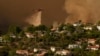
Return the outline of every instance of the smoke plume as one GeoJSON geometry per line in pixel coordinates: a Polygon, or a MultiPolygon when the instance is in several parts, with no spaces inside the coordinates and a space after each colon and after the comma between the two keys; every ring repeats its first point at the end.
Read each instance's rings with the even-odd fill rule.
{"type": "Polygon", "coordinates": [[[39,10],[35,10],[31,15],[27,17],[26,21],[27,23],[32,25],[37,26],[41,25],[41,14],[42,12],[40,8],[39,10]]]}
{"type": "Polygon", "coordinates": [[[100,20],[100,0],[66,0],[65,3],[65,9],[68,14],[69,14],[67,18],[66,17],[66,22],[71,22],[72,23],[78,21],[76,20],[81,20],[85,23],[90,23],[88,22],[92,23],[90,22],[94,23],[100,20]]]}
{"type": "Polygon", "coordinates": [[[100,20],[99,17],[100,19],[100,0],[0,0],[0,21],[3,21],[1,22],[0,23],[0,24],[4,25],[9,23],[9,25],[12,24],[25,25],[27,24],[26,19],[27,21],[26,17],[28,16],[32,16],[29,14],[31,14],[33,9],[37,9],[42,8],[44,11],[42,13],[41,19],[43,24],[44,24],[48,26],[52,25],[52,23],[56,21],[63,22],[66,20],[66,22],[76,22],[78,20],[82,20],[84,22],[96,22],[100,20]],[[1,18],[2,15],[5,19],[1,18]],[[6,19],[7,23],[5,21],[6,19]]]}

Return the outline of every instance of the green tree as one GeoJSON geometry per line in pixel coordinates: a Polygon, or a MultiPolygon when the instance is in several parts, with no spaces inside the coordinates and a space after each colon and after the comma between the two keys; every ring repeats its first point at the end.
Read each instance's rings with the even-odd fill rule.
{"type": "Polygon", "coordinates": [[[25,30],[27,32],[33,33],[36,29],[33,25],[28,26],[25,30]]]}
{"type": "Polygon", "coordinates": [[[44,25],[40,25],[36,27],[36,30],[47,31],[49,29],[44,25]]]}
{"type": "Polygon", "coordinates": [[[14,50],[9,50],[8,55],[9,56],[15,56],[16,54],[15,50],[16,51],[17,50],[12,49],[14,50]]]}
{"type": "Polygon", "coordinates": [[[8,33],[14,34],[18,34],[23,30],[19,27],[14,25],[10,25],[12,26],[9,26],[8,33]]]}
{"type": "Polygon", "coordinates": [[[68,32],[73,33],[75,31],[75,27],[71,24],[67,24],[65,27],[64,25],[65,29],[65,30],[70,31],[68,32]]]}
{"type": "Polygon", "coordinates": [[[4,41],[7,42],[13,42],[15,40],[11,37],[8,36],[10,35],[4,35],[3,38],[4,41]]]}

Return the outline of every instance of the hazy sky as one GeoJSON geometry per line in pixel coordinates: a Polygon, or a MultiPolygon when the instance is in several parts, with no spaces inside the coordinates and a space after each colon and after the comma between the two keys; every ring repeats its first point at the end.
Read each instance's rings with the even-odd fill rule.
{"type": "Polygon", "coordinates": [[[65,1],[63,0],[0,0],[0,6],[1,10],[0,8],[1,13],[0,14],[1,14],[9,20],[15,22],[15,21],[18,22],[22,22],[24,18],[25,21],[25,17],[26,17],[31,13],[34,8],[34,10],[37,9],[42,8],[43,10],[42,16],[42,20],[44,24],[46,23],[50,24],[54,21],[58,20],[59,21],[65,21],[60,19],[65,19],[67,15],[65,11],[64,12],[64,7],[65,3],[64,5],[65,1]]]}
{"type": "Polygon", "coordinates": [[[49,25],[53,23],[53,21],[57,21],[62,22],[60,21],[66,21],[64,20],[65,18],[67,23],[68,22],[75,22],[77,20],[83,20],[85,22],[95,22],[99,20],[100,20],[100,0],[0,0],[0,24],[1,24],[0,27],[2,24],[5,28],[5,26],[10,24],[15,23],[22,25],[23,23],[25,26],[25,22],[23,22],[27,19],[25,18],[30,15],[31,12],[32,14],[32,11],[37,9],[42,8],[43,10],[42,16],[42,20],[43,24],[49,25]]]}

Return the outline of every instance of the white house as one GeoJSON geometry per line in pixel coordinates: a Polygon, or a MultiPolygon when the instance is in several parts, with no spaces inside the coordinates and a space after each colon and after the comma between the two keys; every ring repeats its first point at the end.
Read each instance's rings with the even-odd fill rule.
{"type": "Polygon", "coordinates": [[[75,26],[80,26],[81,24],[82,23],[76,22],[72,25],[75,26]]]}
{"type": "Polygon", "coordinates": [[[17,54],[26,55],[24,54],[28,55],[28,51],[26,50],[16,50],[16,54],[17,54]]]}
{"type": "Polygon", "coordinates": [[[3,42],[3,38],[1,36],[0,38],[0,42],[3,42]]]}
{"type": "Polygon", "coordinates": [[[33,34],[28,32],[25,32],[26,37],[29,38],[34,38],[33,34]]]}
{"type": "Polygon", "coordinates": [[[38,49],[36,48],[33,49],[34,52],[38,52],[38,49]]]}
{"type": "Polygon", "coordinates": [[[76,26],[74,27],[79,26],[82,25],[78,23],[74,23],[73,26],[76,26]]]}
{"type": "Polygon", "coordinates": [[[82,28],[85,30],[92,30],[92,27],[91,26],[87,26],[82,28]]]}
{"type": "Polygon", "coordinates": [[[87,49],[92,50],[94,51],[99,50],[100,45],[99,47],[99,45],[94,45],[92,46],[88,46],[87,49]]]}
{"type": "Polygon", "coordinates": [[[68,50],[58,50],[60,51],[56,51],[55,54],[58,55],[63,55],[61,56],[66,55],[70,54],[70,51],[68,50]]]}
{"type": "Polygon", "coordinates": [[[98,24],[97,28],[100,32],[100,26],[98,24]]]}
{"type": "Polygon", "coordinates": [[[10,37],[15,38],[16,38],[16,35],[12,34],[10,34],[10,37]]]}
{"type": "Polygon", "coordinates": [[[97,39],[88,39],[87,43],[88,41],[88,44],[95,44],[96,40],[97,39]]]}
{"type": "Polygon", "coordinates": [[[54,47],[50,47],[50,50],[53,52],[57,51],[56,50],[56,48],[54,47]]]}
{"type": "Polygon", "coordinates": [[[68,49],[79,48],[81,48],[81,46],[77,44],[69,44],[68,47],[68,49]]]}

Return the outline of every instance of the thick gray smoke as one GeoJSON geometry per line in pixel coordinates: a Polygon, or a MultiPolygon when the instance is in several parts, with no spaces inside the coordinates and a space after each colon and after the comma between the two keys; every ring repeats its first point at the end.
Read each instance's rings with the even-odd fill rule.
{"type": "Polygon", "coordinates": [[[78,20],[81,20],[86,23],[89,22],[93,22],[94,23],[100,20],[100,0],[66,0],[65,4],[65,8],[66,12],[70,15],[66,18],[66,22],[74,22],[78,20]]]}

